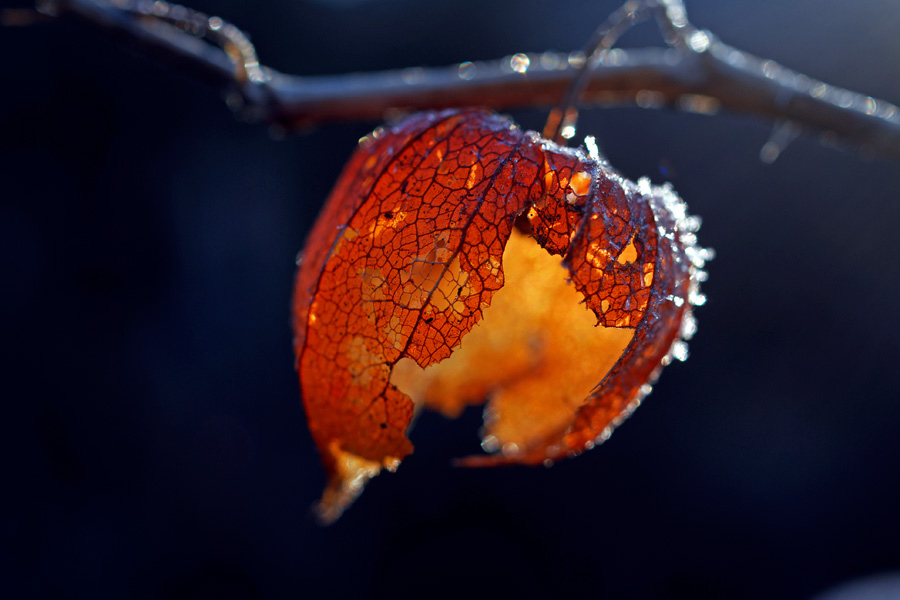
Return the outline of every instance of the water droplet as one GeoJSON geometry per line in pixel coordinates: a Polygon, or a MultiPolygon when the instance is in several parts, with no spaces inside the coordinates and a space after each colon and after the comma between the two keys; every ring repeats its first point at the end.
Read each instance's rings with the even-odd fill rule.
{"type": "Polygon", "coordinates": [[[676,341],[672,346],[671,352],[674,358],[680,361],[686,361],[689,356],[688,345],[683,341],[676,341]]]}
{"type": "Polygon", "coordinates": [[[258,61],[250,61],[245,64],[245,69],[247,70],[249,79],[256,83],[260,83],[271,80],[270,72],[266,69],[261,68],[258,61]]]}
{"type": "Polygon", "coordinates": [[[877,102],[873,97],[867,97],[865,100],[865,113],[868,115],[875,115],[878,109],[877,102]]]}
{"type": "Polygon", "coordinates": [[[555,52],[547,51],[540,56],[540,63],[541,67],[547,70],[559,69],[561,63],[565,65],[565,62],[559,54],[555,52]]]}
{"type": "Polygon", "coordinates": [[[680,333],[683,339],[689,340],[697,333],[697,325],[696,320],[691,312],[687,312],[682,322],[680,333]]]}
{"type": "Polygon", "coordinates": [[[581,68],[585,63],[586,58],[584,52],[578,50],[570,53],[567,60],[570,66],[576,68],[581,68]]]}
{"type": "Polygon", "coordinates": [[[602,52],[600,63],[609,66],[619,66],[624,64],[627,59],[627,55],[623,50],[616,48],[602,52]]]}
{"type": "Polygon", "coordinates": [[[467,61],[460,64],[458,68],[458,74],[461,79],[466,80],[471,80],[475,76],[477,68],[475,64],[469,61],[467,61]]]}
{"type": "Polygon", "coordinates": [[[781,149],[775,144],[771,142],[768,142],[761,148],[759,156],[761,161],[766,164],[773,164],[777,159],[781,152],[781,149]]]}
{"type": "Polygon", "coordinates": [[[747,62],[747,58],[744,53],[736,49],[731,48],[726,59],[726,61],[728,64],[737,68],[741,68],[745,66],[747,62]]]}
{"type": "Polygon", "coordinates": [[[639,90],[635,97],[636,104],[641,108],[650,109],[654,109],[662,107],[665,103],[665,97],[662,93],[650,90],[639,90]]]}
{"type": "Polygon", "coordinates": [[[806,76],[802,74],[795,74],[793,81],[793,87],[798,91],[803,93],[807,93],[809,89],[810,85],[810,79],[806,76]]]}
{"type": "Polygon", "coordinates": [[[671,3],[666,10],[666,15],[669,21],[677,28],[685,27],[688,23],[684,7],[679,3],[671,3]]]}
{"type": "Polygon", "coordinates": [[[789,145],[798,137],[801,132],[800,126],[792,121],[781,119],[775,123],[769,139],[760,151],[760,157],[761,161],[767,164],[772,164],[789,145]]]}
{"type": "Polygon", "coordinates": [[[425,72],[423,68],[419,67],[410,68],[404,69],[401,74],[401,80],[408,85],[414,84],[420,81],[424,78],[425,72]]]}
{"type": "Polygon", "coordinates": [[[514,442],[508,442],[503,445],[502,450],[502,454],[506,456],[514,455],[519,453],[520,449],[518,445],[514,442]]]}
{"type": "Polygon", "coordinates": [[[670,295],[666,298],[672,302],[677,306],[675,307],[680,307],[684,305],[684,300],[683,298],[679,296],[670,295]]]}
{"type": "Polygon", "coordinates": [[[698,30],[693,33],[688,40],[688,44],[693,51],[699,53],[705,52],[709,47],[711,43],[710,37],[707,32],[698,30]]]}
{"type": "Polygon", "coordinates": [[[695,94],[684,94],[679,99],[679,107],[683,110],[694,113],[710,115],[718,112],[721,104],[719,100],[710,96],[695,94]]]}
{"type": "Polygon", "coordinates": [[[588,154],[592,160],[599,162],[600,160],[600,156],[599,149],[594,136],[586,136],[584,142],[586,147],[588,151],[588,154]]]}
{"type": "Polygon", "coordinates": [[[824,98],[829,91],[829,86],[822,82],[817,82],[812,85],[810,91],[810,95],[816,98],[824,98]]]}
{"type": "Polygon", "coordinates": [[[490,453],[496,452],[499,448],[499,442],[497,438],[493,435],[486,435],[481,442],[481,446],[484,451],[490,453]]]}
{"type": "Polygon", "coordinates": [[[851,92],[844,90],[840,95],[838,101],[838,105],[844,108],[850,108],[854,103],[856,95],[851,92]]]}
{"type": "Polygon", "coordinates": [[[510,67],[514,72],[525,74],[530,64],[530,60],[528,56],[522,53],[517,53],[510,58],[510,67]]]}

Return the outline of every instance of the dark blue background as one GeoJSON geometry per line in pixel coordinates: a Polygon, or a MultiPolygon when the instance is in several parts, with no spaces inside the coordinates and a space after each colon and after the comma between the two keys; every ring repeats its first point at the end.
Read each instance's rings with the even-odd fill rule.
{"type": "MultiPolygon", "coordinates": [[[[580,134],[596,134],[613,163],[628,176],[671,180],[704,224],[700,240],[717,250],[689,362],[669,367],[644,407],[601,448],[550,469],[459,470],[449,460],[477,449],[478,411],[456,422],[425,414],[411,435],[417,449],[396,474],[379,477],[337,525],[320,529],[309,516],[324,480],[303,416],[293,364],[288,314],[296,252],[346,158],[373,123],[331,125],[273,142],[264,127],[238,123],[212,90],[135,55],[76,25],[0,30],[0,253],[3,261],[2,326],[4,482],[8,501],[4,537],[12,544],[7,584],[31,597],[325,597],[455,596],[629,598],[805,598],[850,579],[900,569],[900,409],[896,387],[900,356],[898,228],[900,216],[900,167],[799,140],[771,167],[757,160],[772,125],[755,118],[724,113],[713,117],[632,108],[586,110],[580,134]]],[[[517,52],[576,49],[617,3],[606,1],[204,1],[194,7],[230,20],[251,33],[263,62],[290,74],[322,74],[490,59],[517,52]]],[[[692,21],[729,43],[834,84],[900,103],[900,13],[890,1],[761,0],[753,2],[688,1],[692,21]]],[[[652,24],[627,35],[625,46],[659,43],[652,24]]],[[[512,115],[526,127],[539,129],[546,113],[520,110],[512,115]]]]}

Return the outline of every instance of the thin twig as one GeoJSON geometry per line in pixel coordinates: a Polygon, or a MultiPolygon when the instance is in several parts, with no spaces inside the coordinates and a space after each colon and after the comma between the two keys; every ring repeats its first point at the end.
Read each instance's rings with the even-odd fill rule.
{"type": "Polygon", "coordinates": [[[582,54],[585,58],[577,68],[577,73],[572,77],[565,93],[560,102],[549,114],[543,132],[544,137],[558,143],[564,144],[565,140],[574,136],[578,112],[577,108],[592,76],[593,71],[603,59],[603,52],[610,50],[625,31],[654,15],[661,7],[659,0],[628,0],[625,4],[611,14],[595,31],[584,47],[582,54]]]}
{"type": "MultiPolygon", "coordinates": [[[[194,76],[231,92],[245,117],[293,129],[332,121],[381,120],[398,111],[480,105],[502,110],[519,107],[551,107],[557,105],[578,71],[568,55],[551,53],[473,63],[448,67],[328,76],[304,77],[285,75],[257,65],[264,77],[242,76],[234,55],[158,18],[137,14],[137,7],[145,6],[144,14],[164,3],[138,0],[43,0],[44,11],[103,31],[194,76]]],[[[789,122],[805,133],[818,133],[825,142],[849,144],[873,156],[900,161],[900,110],[891,103],[835,87],[794,72],[770,60],[757,58],[720,42],[713,34],[690,27],[679,0],[658,0],[672,11],[660,23],[672,47],[631,50],[601,50],[596,57],[596,65],[580,101],[584,105],[638,105],[646,108],[673,107],[711,115],[721,109],[760,116],[775,122],[789,122]]]]}

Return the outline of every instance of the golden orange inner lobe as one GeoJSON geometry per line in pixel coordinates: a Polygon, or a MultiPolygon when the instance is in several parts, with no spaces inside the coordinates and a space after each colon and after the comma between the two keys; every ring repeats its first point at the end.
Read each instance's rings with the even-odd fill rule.
{"type": "Polygon", "coordinates": [[[495,294],[480,323],[469,332],[448,359],[424,369],[408,358],[401,359],[393,368],[391,382],[418,404],[455,418],[466,405],[490,401],[486,415],[484,435],[486,449],[502,449],[507,455],[526,450],[550,436],[559,435],[572,421],[577,410],[622,354],[634,335],[634,329],[596,326],[597,317],[582,304],[583,297],[567,281],[567,274],[558,257],[551,256],[532,239],[514,230],[503,253],[504,285],[495,294]]]}

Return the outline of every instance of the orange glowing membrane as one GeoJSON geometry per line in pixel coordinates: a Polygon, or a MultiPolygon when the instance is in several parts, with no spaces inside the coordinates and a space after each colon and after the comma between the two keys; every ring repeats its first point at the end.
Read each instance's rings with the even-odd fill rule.
{"type": "Polygon", "coordinates": [[[669,188],[625,180],[605,163],[520,130],[508,120],[482,109],[417,114],[363,139],[342,174],[306,242],[294,293],[294,347],[309,427],[319,449],[329,481],[317,510],[324,523],[334,521],[381,469],[395,470],[412,449],[406,433],[419,409],[431,409],[454,418],[468,405],[486,403],[482,455],[461,459],[467,465],[545,464],[599,444],[637,406],[670,356],[684,356],[683,340],[694,332],[689,300],[701,298],[697,287],[708,252],[694,245],[699,220],[687,216],[683,201],[669,188]]]}

